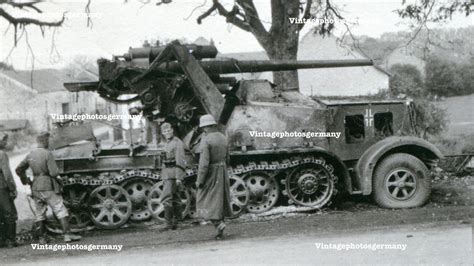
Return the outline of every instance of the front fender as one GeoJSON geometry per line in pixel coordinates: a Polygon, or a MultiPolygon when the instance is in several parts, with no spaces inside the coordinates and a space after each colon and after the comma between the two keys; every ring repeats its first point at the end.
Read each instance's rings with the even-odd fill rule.
{"type": "Polygon", "coordinates": [[[442,153],[434,145],[423,139],[411,136],[392,136],[384,139],[376,143],[366,150],[357,163],[355,169],[355,174],[360,182],[360,186],[363,195],[369,195],[372,191],[372,178],[376,165],[387,155],[400,152],[403,153],[407,153],[415,156],[421,159],[442,159],[443,157],[442,153]]]}

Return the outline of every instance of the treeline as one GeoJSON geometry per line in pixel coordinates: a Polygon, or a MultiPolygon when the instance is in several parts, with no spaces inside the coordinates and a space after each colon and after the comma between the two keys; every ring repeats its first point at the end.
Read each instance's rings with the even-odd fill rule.
{"type": "Polygon", "coordinates": [[[399,64],[393,65],[390,69],[392,76],[390,79],[390,90],[393,95],[403,94],[414,97],[438,96],[445,97],[474,94],[474,58],[466,63],[456,63],[452,61],[443,60],[437,57],[433,56],[426,61],[424,78],[415,66],[403,64],[399,64]]]}
{"type": "Polygon", "coordinates": [[[474,92],[474,61],[473,57],[468,63],[460,63],[450,62],[436,57],[432,57],[426,62],[425,71],[425,90],[429,95],[444,96],[446,97],[473,94],[474,92]]]}

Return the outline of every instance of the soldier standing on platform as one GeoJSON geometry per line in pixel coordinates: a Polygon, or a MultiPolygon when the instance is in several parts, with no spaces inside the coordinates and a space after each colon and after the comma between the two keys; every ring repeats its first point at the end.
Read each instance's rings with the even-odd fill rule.
{"type": "Polygon", "coordinates": [[[164,207],[166,226],[160,230],[162,231],[171,230],[176,230],[178,222],[182,219],[181,197],[180,194],[182,187],[181,183],[184,176],[185,165],[184,148],[184,144],[178,137],[174,136],[174,132],[170,123],[163,123],[161,126],[161,132],[165,139],[165,145],[166,157],[163,161],[163,167],[161,173],[162,178],[164,181],[164,186],[161,201],[164,207]]]}
{"type": "Polygon", "coordinates": [[[68,242],[80,240],[81,236],[71,234],[68,219],[68,211],[64,205],[59,182],[56,178],[59,170],[52,154],[48,149],[49,145],[49,132],[42,132],[37,138],[38,147],[29,153],[23,161],[16,167],[16,172],[24,185],[30,185],[35,205],[35,221],[40,234],[40,243],[45,243],[45,224],[47,208],[49,205],[60,222],[64,235],[64,241],[68,242]],[[33,182],[26,176],[26,171],[29,167],[32,171],[34,176],[33,182]]]}
{"type": "Polygon", "coordinates": [[[215,119],[210,115],[203,115],[200,119],[200,127],[204,129],[205,135],[201,140],[199,164],[197,183],[197,215],[206,220],[211,220],[218,231],[215,239],[224,239],[224,230],[226,226],[223,218],[232,216],[230,192],[230,183],[227,171],[227,162],[229,158],[227,137],[217,130],[215,119]]]}
{"type": "Polygon", "coordinates": [[[16,186],[9,165],[9,159],[7,154],[3,150],[7,143],[8,135],[5,135],[1,141],[0,139],[0,247],[7,247],[9,248],[17,246],[16,239],[16,228],[17,212],[14,203],[14,199],[16,198],[17,194],[16,186]]]}

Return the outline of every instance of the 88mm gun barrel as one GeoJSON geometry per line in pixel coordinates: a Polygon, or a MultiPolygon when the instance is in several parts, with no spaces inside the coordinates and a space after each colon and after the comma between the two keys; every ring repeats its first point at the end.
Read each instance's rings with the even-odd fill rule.
{"type": "Polygon", "coordinates": [[[203,69],[208,73],[224,74],[246,72],[256,72],[279,71],[289,71],[301,69],[329,68],[342,67],[367,66],[373,65],[372,61],[367,59],[359,59],[355,60],[306,60],[302,61],[286,60],[241,60],[243,61],[235,60],[223,60],[201,61],[200,64],[203,69]]]}
{"type": "MultiPolygon", "coordinates": [[[[221,60],[215,59],[217,60],[207,60],[199,61],[200,65],[205,72],[209,74],[226,74],[237,73],[256,72],[279,71],[291,71],[301,69],[332,68],[343,67],[372,66],[373,62],[368,59],[338,60],[305,60],[301,61],[287,60],[234,60],[236,59],[221,60]]],[[[183,72],[181,65],[177,62],[173,62],[165,64],[156,67],[155,70],[182,74],[183,72]]]]}

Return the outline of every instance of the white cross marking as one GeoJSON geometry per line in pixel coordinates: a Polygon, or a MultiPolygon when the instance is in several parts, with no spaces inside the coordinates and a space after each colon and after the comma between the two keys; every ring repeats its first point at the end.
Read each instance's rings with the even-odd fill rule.
{"type": "Polygon", "coordinates": [[[367,127],[371,127],[372,125],[373,119],[372,110],[370,109],[366,109],[365,116],[365,126],[367,127]]]}

